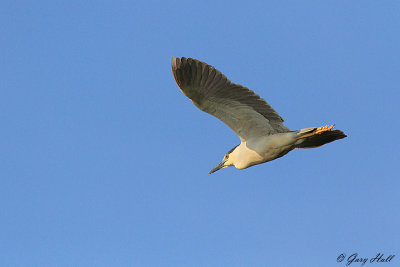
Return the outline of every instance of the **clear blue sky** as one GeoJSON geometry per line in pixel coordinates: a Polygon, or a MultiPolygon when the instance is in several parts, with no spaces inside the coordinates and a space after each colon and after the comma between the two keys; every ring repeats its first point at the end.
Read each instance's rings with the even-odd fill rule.
{"type": "Polygon", "coordinates": [[[399,164],[400,1],[0,1],[0,61],[1,115],[0,161],[0,266],[346,266],[335,261],[340,253],[372,257],[378,252],[398,255],[388,266],[400,266],[399,164]],[[212,175],[207,174],[239,140],[229,128],[217,119],[198,110],[179,90],[173,79],[170,67],[170,56],[194,57],[213,65],[235,82],[251,88],[267,100],[285,119],[285,125],[294,129],[332,124],[349,134],[347,138],[317,149],[293,151],[281,159],[240,171],[233,168],[224,169],[212,175]]]}

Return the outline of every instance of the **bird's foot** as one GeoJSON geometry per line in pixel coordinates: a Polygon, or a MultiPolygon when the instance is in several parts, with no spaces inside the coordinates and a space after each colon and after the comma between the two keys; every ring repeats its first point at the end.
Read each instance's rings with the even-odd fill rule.
{"type": "Polygon", "coordinates": [[[325,126],[317,128],[314,132],[314,134],[319,134],[326,131],[330,131],[333,127],[334,129],[334,125],[330,125],[332,126],[325,126]]]}

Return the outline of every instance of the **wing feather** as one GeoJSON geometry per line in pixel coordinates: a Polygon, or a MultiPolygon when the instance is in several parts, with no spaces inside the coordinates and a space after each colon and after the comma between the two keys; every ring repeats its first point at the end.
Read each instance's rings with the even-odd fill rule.
{"type": "Polygon", "coordinates": [[[171,60],[172,71],[175,79],[182,92],[200,109],[218,118],[225,123],[243,140],[258,136],[291,131],[283,125],[283,118],[263,99],[251,90],[241,85],[232,83],[226,76],[212,66],[198,60],[190,58],[176,58],[172,57],[171,60]]]}

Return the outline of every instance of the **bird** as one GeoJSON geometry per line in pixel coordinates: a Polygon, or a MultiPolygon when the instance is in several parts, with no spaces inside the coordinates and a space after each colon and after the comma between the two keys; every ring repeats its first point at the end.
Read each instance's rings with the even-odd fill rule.
{"type": "Polygon", "coordinates": [[[201,110],[218,118],[233,130],[242,142],[224,154],[222,161],[209,172],[209,175],[219,170],[232,166],[242,169],[274,160],[285,155],[293,149],[302,148],[314,148],[347,137],[341,130],[334,130],[334,125],[318,127],[311,127],[293,131],[283,125],[284,120],[267,102],[253,91],[241,85],[233,83],[223,74],[213,66],[193,58],[175,58],[171,56],[171,67],[174,78],[181,91],[201,110]]]}

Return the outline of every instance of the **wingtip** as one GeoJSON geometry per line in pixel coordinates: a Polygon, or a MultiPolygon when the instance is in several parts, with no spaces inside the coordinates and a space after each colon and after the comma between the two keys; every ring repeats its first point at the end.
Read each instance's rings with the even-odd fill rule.
{"type": "Polygon", "coordinates": [[[172,55],[171,57],[171,67],[174,69],[176,69],[176,60],[172,55]]]}

